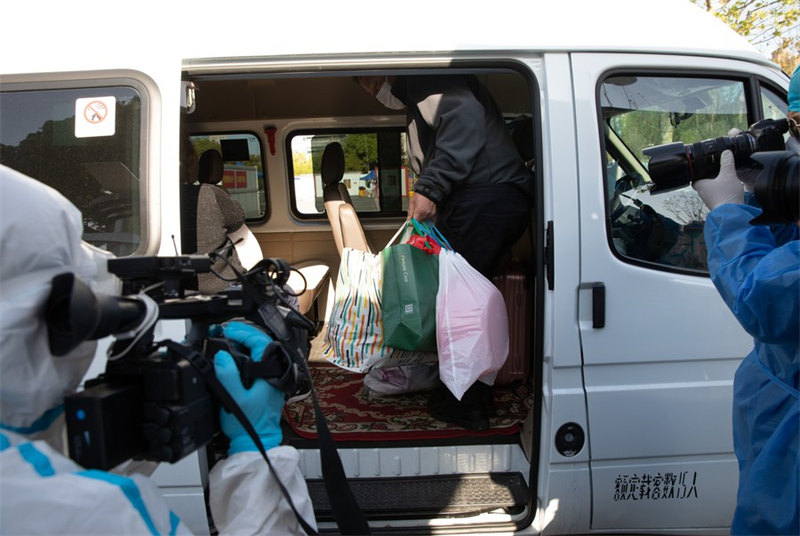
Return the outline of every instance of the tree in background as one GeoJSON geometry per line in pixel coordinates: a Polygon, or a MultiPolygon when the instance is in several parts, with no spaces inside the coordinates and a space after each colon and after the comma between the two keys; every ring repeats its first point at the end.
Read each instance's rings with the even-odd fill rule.
{"type": "Polygon", "coordinates": [[[790,75],[800,63],[800,3],[796,0],[690,0],[695,4],[714,14],[741,35],[745,37],[758,49],[780,65],[783,71],[790,75]]]}

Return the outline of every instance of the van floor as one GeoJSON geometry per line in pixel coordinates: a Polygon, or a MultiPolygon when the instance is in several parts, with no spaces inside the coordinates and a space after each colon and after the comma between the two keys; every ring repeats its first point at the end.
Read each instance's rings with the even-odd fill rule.
{"type": "MultiPolygon", "coordinates": [[[[312,342],[309,360],[316,395],[334,440],[341,446],[367,445],[373,447],[389,443],[394,447],[400,447],[407,441],[415,446],[457,444],[515,443],[519,441],[519,431],[532,403],[531,389],[521,382],[494,388],[494,412],[490,419],[490,428],[485,431],[473,432],[431,417],[427,407],[429,391],[390,395],[377,394],[364,386],[364,374],[353,373],[330,364],[321,356],[322,336],[318,335],[312,342]]],[[[316,443],[316,420],[311,396],[288,404],[284,413],[284,437],[288,443],[298,448],[312,448],[316,443]]]]}
{"type": "MultiPolygon", "coordinates": [[[[513,454],[523,444],[520,431],[532,404],[531,389],[521,382],[493,388],[495,412],[490,421],[490,430],[472,432],[433,418],[426,407],[430,391],[387,396],[374,393],[364,386],[364,376],[332,365],[322,357],[323,331],[312,342],[309,361],[315,392],[327,424],[345,466],[355,473],[348,478],[348,483],[361,509],[371,522],[383,519],[406,520],[446,517],[465,517],[489,512],[520,514],[529,503],[529,488],[513,454]],[[390,475],[384,474],[383,465],[388,462],[380,453],[385,449],[391,453],[390,475]],[[422,469],[428,465],[438,468],[432,475],[422,469]],[[411,467],[409,475],[399,468],[411,467]]],[[[312,396],[286,404],[282,422],[284,442],[299,449],[317,521],[332,521],[333,517],[325,483],[320,472],[314,407],[312,396]]]]}

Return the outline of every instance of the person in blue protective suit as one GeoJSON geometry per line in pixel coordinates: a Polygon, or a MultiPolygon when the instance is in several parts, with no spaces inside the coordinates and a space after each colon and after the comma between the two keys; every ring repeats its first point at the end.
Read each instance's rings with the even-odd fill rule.
{"type": "MultiPolygon", "coordinates": [[[[67,355],[55,357],[50,350],[43,311],[53,276],[68,271],[90,284],[95,292],[113,293],[115,281],[103,271],[109,255],[81,241],[83,225],[80,212],[54,189],[0,165],[0,398],[0,534],[188,534],[190,530],[169,507],[144,469],[153,470],[152,464],[125,463],[109,472],[85,469],[64,455],[62,440],[64,430],[63,397],[75,391],[93,359],[95,342],[84,342],[67,355]]],[[[229,456],[216,464],[209,475],[209,503],[215,525],[221,534],[302,534],[297,517],[280,491],[276,476],[284,484],[298,512],[315,531],[316,526],[306,484],[298,468],[299,455],[292,447],[279,446],[282,438],[279,423],[285,395],[260,378],[245,390],[231,355],[221,350],[214,357],[215,374],[250,419],[275,471],[273,475],[248,434],[234,417],[221,409],[221,429],[230,438],[229,456]]],[[[249,348],[252,358],[258,360],[271,339],[260,329],[242,322],[231,322],[222,327],[225,336],[249,348]]]]}
{"type": "MultiPolygon", "coordinates": [[[[693,186],[711,211],[706,221],[705,230],[710,275],[717,289],[742,326],[754,337],[754,347],[738,367],[734,380],[733,405],[733,443],[739,466],[739,486],[731,533],[739,535],[768,534],[800,534],[800,229],[795,222],[778,225],[754,225],[749,222],[761,213],[746,172],[741,172],[745,184],[739,181],[731,151],[722,153],[720,174],[716,178],[696,181],[693,186]]],[[[786,147],[800,154],[800,145],[791,137],[786,147]]]]}
{"type": "Polygon", "coordinates": [[[800,124],[800,64],[795,69],[791,77],[788,95],[788,105],[789,116],[796,124],[800,124]]]}

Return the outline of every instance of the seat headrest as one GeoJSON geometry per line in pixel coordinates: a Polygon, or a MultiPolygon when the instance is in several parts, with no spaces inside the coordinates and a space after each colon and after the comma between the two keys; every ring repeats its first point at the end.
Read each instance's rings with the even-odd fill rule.
{"type": "Polygon", "coordinates": [[[198,181],[202,184],[218,184],[223,178],[223,173],[224,163],[221,155],[219,151],[213,149],[209,149],[202,154],[198,162],[198,181]]]}
{"type": "Polygon", "coordinates": [[[325,186],[339,183],[343,177],[344,171],[344,155],[341,145],[337,142],[332,142],[325,147],[322,158],[321,167],[321,178],[325,186]]]}

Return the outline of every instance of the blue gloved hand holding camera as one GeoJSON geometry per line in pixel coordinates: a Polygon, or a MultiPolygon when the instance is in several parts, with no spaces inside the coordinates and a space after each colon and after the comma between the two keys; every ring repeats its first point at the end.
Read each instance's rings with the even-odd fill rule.
{"type": "MultiPolygon", "coordinates": [[[[221,350],[214,355],[214,368],[217,377],[248,418],[259,437],[265,450],[279,445],[282,439],[280,424],[281,415],[285,400],[284,393],[261,378],[255,380],[249,389],[244,387],[236,362],[229,352],[221,350]]],[[[260,361],[268,345],[272,342],[272,338],[259,328],[243,322],[235,321],[221,326],[225,337],[248,348],[252,361],[260,361]]],[[[229,455],[240,452],[257,451],[257,447],[235,416],[224,409],[220,409],[220,425],[223,432],[230,440],[229,455]]]]}

